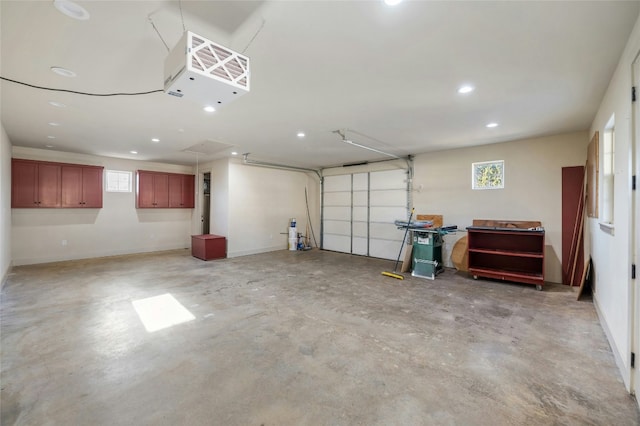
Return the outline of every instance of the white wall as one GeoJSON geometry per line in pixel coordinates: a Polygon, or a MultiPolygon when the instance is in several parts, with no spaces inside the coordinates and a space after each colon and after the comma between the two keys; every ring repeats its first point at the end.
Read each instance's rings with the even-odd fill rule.
{"type": "MultiPolygon", "coordinates": [[[[56,261],[165,250],[190,247],[192,209],[135,209],[135,185],[132,193],[116,193],[104,192],[103,209],[12,209],[12,257],[14,265],[32,264],[56,261]]],[[[183,173],[193,173],[191,167],[137,161],[18,147],[13,147],[13,157],[18,158],[105,166],[105,170],[109,169],[135,172],[139,169],[183,173]]]]}
{"type": "Polygon", "coordinates": [[[296,218],[298,231],[304,233],[308,221],[305,200],[305,187],[308,191],[309,207],[315,232],[319,244],[319,180],[311,174],[246,165],[232,159],[229,163],[229,181],[228,256],[233,257],[263,252],[286,249],[288,244],[288,226],[291,218],[296,218]]]}
{"type": "Polygon", "coordinates": [[[211,174],[210,207],[210,233],[224,236],[229,238],[229,198],[230,194],[229,187],[229,159],[222,159],[216,161],[211,164],[209,170],[211,174]]]}
{"type": "MultiPolygon", "coordinates": [[[[633,299],[632,282],[630,278],[631,222],[631,211],[632,139],[631,103],[632,69],[633,61],[640,51],[640,17],[632,33],[590,129],[589,138],[596,131],[600,131],[600,159],[604,158],[602,138],[606,123],[615,113],[614,228],[613,235],[601,229],[598,219],[589,219],[586,225],[590,241],[589,247],[594,266],[595,278],[595,288],[594,299],[601,322],[610,342],[627,389],[630,385],[631,320],[633,299]]],[[[602,166],[600,166],[600,191],[599,210],[602,217],[602,166]]]]}
{"type": "MultiPolygon", "coordinates": [[[[512,220],[540,220],[545,230],[545,281],[558,283],[562,282],[562,234],[561,200],[562,184],[562,167],[584,165],[586,161],[587,131],[567,134],[423,154],[416,156],[414,164],[413,197],[416,214],[442,214],[444,224],[453,224],[464,230],[475,219],[512,220]],[[493,190],[471,190],[471,173],[472,163],[492,160],[505,160],[505,188],[493,190]]],[[[466,234],[459,232],[445,237],[443,256],[446,264],[450,266],[450,253],[456,240],[466,234]]]]}
{"type": "Polygon", "coordinates": [[[0,289],[1,289],[11,266],[11,184],[11,144],[5,131],[3,126],[0,125],[0,289]]]}

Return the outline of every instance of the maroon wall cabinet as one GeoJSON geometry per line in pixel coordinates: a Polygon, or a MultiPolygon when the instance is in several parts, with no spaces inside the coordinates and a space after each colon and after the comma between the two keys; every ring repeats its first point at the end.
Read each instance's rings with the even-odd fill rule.
{"type": "Polygon", "coordinates": [[[194,191],[195,177],[194,175],[174,174],[169,174],[169,207],[176,208],[195,208],[195,200],[194,191]]]}
{"type": "Polygon", "coordinates": [[[62,183],[62,207],[91,208],[101,208],[103,203],[103,193],[102,189],[103,167],[63,165],[61,169],[62,183]]]}
{"type": "Polygon", "coordinates": [[[103,167],[38,161],[32,160],[12,159],[12,208],[102,208],[102,181],[103,167]]]}
{"type": "Polygon", "coordinates": [[[59,164],[25,160],[12,159],[12,208],[51,208],[60,207],[61,203],[61,168],[59,164]]]}
{"type": "Polygon", "coordinates": [[[195,204],[194,188],[195,176],[190,175],[137,170],[137,183],[136,208],[194,208],[195,204]]]}

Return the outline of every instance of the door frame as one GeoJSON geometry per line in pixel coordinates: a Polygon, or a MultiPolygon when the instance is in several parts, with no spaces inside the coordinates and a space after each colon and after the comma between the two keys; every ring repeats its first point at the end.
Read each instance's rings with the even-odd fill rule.
{"type": "MultiPolygon", "coordinates": [[[[636,358],[640,357],[640,290],[638,286],[638,277],[634,280],[630,278],[630,293],[632,300],[632,313],[630,317],[631,341],[631,352],[635,354],[636,358]]],[[[639,191],[631,189],[630,254],[631,263],[637,265],[640,252],[640,198],[639,191]]],[[[631,176],[640,176],[640,98],[631,104],[631,108],[631,176]]],[[[636,395],[640,389],[640,365],[630,368],[630,393],[636,395]]],[[[640,91],[640,52],[638,52],[632,64],[632,84],[636,89],[636,91],[640,91]]],[[[635,360],[636,365],[640,363],[640,358],[635,360]]],[[[640,405],[640,401],[637,397],[636,402],[640,405]]]]}

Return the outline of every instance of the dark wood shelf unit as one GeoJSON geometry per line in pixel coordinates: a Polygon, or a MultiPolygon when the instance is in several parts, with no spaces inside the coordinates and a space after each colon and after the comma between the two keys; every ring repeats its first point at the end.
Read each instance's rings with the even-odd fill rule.
{"type": "Polygon", "coordinates": [[[468,227],[468,270],[475,278],[482,277],[536,285],[538,290],[542,290],[544,283],[544,230],[536,230],[478,227],[468,227]]]}

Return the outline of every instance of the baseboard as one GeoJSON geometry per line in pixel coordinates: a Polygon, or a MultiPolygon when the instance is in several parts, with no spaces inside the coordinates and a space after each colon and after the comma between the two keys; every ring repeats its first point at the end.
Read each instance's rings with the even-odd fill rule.
{"type": "Polygon", "coordinates": [[[616,345],[609,327],[598,303],[597,295],[594,294],[593,302],[601,325],[604,331],[613,354],[614,358],[627,392],[630,392],[631,371],[627,368],[627,364],[624,360],[619,350],[616,345]]]}
{"type": "Polygon", "coordinates": [[[10,263],[7,267],[5,271],[3,272],[0,283],[0,291],[2,290],[8,277],[11,272],[12,267],[12,263],[10,263]]]}
{"type": "Polygon", "coordinates": [[[169,245],[129,249],[113,250],[89,253],[85,253],[81,255],[76,254],[63,256],[51,256],[39,258],[18,259],[14,259],[13,264],[15,266],[22,266],[46,263],[66,261],[88,259],[115,256],[148,253],[164,251],[190,248],[190,246],[186,246],[182,244],[177,245],[173,244],[169,245]]]}
{"type": "Polygon", "coordinates": [[[280,245],[276,246],[273,246],[256,249],[231,252],[227,252],[227,258],[240,257],[244,256],[264,253],[276,251],[281,251],[287,248],[280,245]]]}

